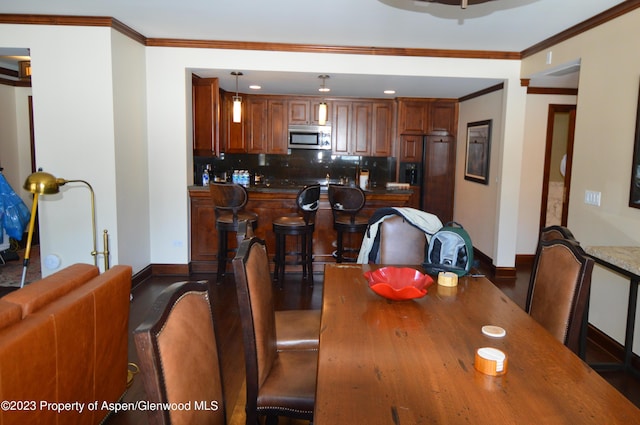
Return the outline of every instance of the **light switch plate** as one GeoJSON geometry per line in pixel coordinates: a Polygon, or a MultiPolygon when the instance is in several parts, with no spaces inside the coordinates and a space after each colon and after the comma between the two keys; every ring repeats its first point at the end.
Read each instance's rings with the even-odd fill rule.
{"type": "Polygon", "coordinates": [[[585,196],[584,203],[588,205],[600,206],[601,202],[601,192],[586,190],[585,192],[585,196]]]}

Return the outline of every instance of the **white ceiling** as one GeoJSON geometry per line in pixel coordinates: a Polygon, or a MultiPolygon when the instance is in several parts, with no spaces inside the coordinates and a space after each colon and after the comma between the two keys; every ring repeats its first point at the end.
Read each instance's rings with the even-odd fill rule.
{"type": "MultiPolygon", "coordinates": [[[[345,46],[386,47],[520,52],[624,1],[616,0],[496,0],[462,9],[458,7],[412,0],[324,0],[320,2],[307,0],[67,0],[21,0],[0,2],[0,13],[105,16],[113,17],[148,38],[170,38],[190,40],[224,40],[345,46]]],[[[379,90],[392,87],[397,93],[390,96],[460,97],[495,84],[500,81],[474,79],[412,78],[408,77],[348,75],[341,74],[326,80],[332,96],[384,97],[379,90]]],[[[291,74],[262,72],[245,75],[240,80],[240,91],[246,92],[248,83],[261,84],[263,93],[279,93],[316,94],[321,82],[317,77],[324,72],[319,69],[317,73],[291,74]]],[[[222,70],[197,70],[198,75],[220,77],[223,89],[235,91],[235,79],[229,75],[232,69],[222,70]]],[[[577,87],[577,72],[550,80],[535,82],[538,86],[577,87]]]]}

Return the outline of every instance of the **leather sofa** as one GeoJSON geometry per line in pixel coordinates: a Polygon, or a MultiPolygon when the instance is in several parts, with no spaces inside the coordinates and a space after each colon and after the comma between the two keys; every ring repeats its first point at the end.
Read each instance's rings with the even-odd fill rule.
{"type": "Polygon", "coordinates": [[[128,326],[132,269],[128,266],[114,266],[103,274],[93,265],[75,264],[0,298],[0,400],[2,404],[0,411],[0,424],[44,423],[49,424],[98,424],[109,414],[109,410],[121,397],[126,390],[128,355],[128,326]]]}

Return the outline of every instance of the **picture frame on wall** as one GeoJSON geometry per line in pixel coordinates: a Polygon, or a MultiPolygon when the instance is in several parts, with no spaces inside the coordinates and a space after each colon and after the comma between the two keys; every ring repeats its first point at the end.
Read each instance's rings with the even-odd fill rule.
{"type": "Polygon", "coordinates": [[[484,120],[482,121],[467,123],[466,157],[464,179],[483,184],[488,185],[490,156],[491,132],[492,120],[484,120]]]}
{"type": "Polygon", "coordinates": [[[631,174],[629,207],[640,209],[640,91],[639,89],[638,100],[638,104],[636,114],[636,127],[635,131],[633,155],[631,174]]]}

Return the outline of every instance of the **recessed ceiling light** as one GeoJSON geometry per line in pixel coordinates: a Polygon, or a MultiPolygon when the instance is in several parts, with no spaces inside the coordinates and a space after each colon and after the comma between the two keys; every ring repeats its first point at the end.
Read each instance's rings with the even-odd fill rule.
{"type": "Polygon", "coordinates": [[[260,90],[262,86],[258,85],[252,84],[254,85],[250,85],[249,88],[255,90],[260,90]]]}
{"type": "Polygon", "coordinates": [[[382,93],[387,94],[394,94],[397,92],[394,90],[384,90],[384,92],[382,93]]]}

